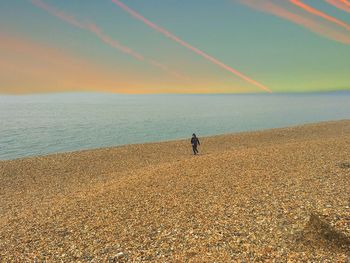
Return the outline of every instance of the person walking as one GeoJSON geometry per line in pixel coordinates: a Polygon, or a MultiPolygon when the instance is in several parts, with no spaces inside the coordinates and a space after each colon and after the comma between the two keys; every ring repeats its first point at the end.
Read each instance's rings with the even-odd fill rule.
{"type": "Polygon", "coordinates": [[[199,145],[200,145],[199,139],[195,136],[197,135],[193,133],[192,135],[191,142],[192,147],[194,155],[198,154],[199,153],[197,147],[199,145]]]}

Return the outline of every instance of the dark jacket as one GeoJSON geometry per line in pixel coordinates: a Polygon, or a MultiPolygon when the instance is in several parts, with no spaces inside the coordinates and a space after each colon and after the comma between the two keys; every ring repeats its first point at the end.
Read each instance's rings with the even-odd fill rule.
{"type": "Polygon", "coordinates": [[[193,137],[192,136],[191,141],[192,146],[196,147],[198,143],[199,146],[200,144],[199,139],[197,137],[193,137]]]}

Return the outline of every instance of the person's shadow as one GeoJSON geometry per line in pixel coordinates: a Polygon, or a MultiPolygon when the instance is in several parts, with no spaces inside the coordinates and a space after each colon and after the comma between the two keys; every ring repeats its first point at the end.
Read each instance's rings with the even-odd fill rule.
{"type": "Polygon", "coordinates": [[[343,169],[350,169],[350,163],[342,163],[338,164],[339,167],[343,169]]]}

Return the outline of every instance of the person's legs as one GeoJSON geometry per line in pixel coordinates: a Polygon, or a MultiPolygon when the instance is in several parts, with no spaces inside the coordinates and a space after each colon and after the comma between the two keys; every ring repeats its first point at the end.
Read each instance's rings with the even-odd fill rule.
{"type": "Polygon", "coordinates": [[[197,154],[197,150],[195,146],[194,145],[192,146],[194,155],[196,155],[197,154]]]}

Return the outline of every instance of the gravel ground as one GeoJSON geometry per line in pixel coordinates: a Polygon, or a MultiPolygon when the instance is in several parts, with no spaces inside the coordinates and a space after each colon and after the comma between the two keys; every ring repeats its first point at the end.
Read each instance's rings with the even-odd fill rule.
{"type": "Polygon", "coordinates": [[[189,140],[136,145],[60,154],[0,162],[0,260],[4,262],[72,262],[230,262],[234,261],[245,262],[350,262],[350,120],[306,125],[297,127],[201,138],[200,156],[192,156],[189,140]]]}

